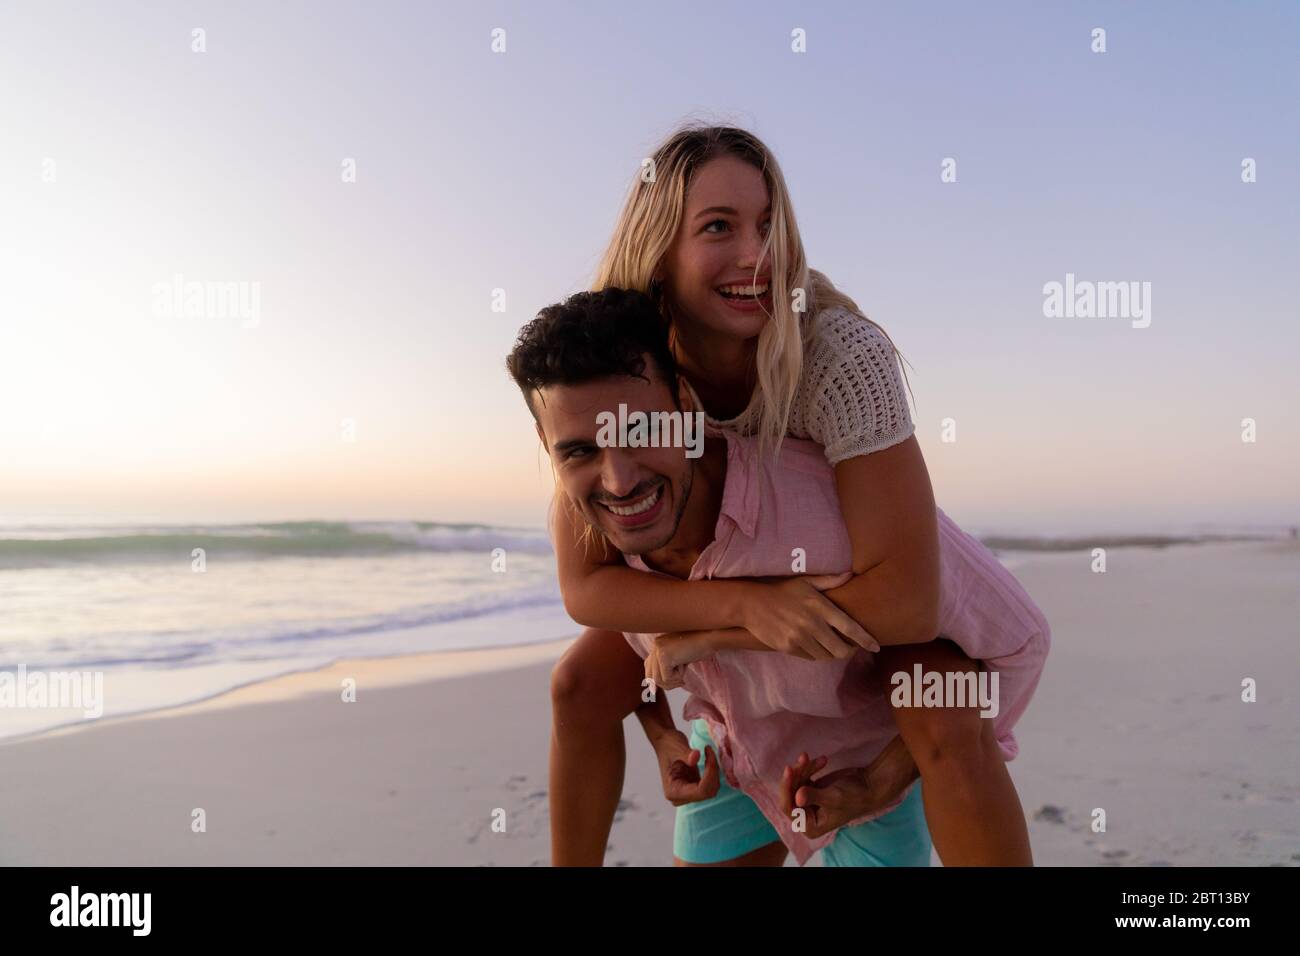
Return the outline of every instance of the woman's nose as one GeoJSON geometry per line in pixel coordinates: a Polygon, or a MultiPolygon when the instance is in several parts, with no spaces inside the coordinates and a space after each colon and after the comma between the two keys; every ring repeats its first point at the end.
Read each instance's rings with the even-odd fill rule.
{"type": "Polygon", "coordinates": [[[762,255],[765,238],[757,229],[747,231],[742,241],[743,245],[740,257],[737,263],[737,268],[753,270],[762,255]]]}

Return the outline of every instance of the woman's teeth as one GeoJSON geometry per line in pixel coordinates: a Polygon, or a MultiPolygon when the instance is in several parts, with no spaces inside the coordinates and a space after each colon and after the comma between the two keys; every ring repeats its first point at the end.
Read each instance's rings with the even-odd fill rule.
{"type": "Polygon", "coordinates": [[[765,294],[768,290],[768,284],[764,283],[759,285],[731,285],[718,287],[717,291],[726,296],[731,297],[757,297],[765,294]]]}
{"type": "Polygon", "coordinates": [[[656,490],[653,494],[636,505],[630,507],[622,508],[609,505],[604,506],[613,513],[619,516],[633,516],[644,512],[648,510],[656,504],[662,492],[662,488],[656,490]]]}

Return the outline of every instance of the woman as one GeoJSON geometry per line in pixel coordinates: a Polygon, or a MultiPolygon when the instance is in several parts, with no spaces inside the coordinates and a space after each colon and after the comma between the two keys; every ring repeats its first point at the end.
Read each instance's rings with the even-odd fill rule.
{"type": "MultiPolygon", "coordinates": [[[[557,499],[554,533],[561,590],[570,616],[588,628],[557,666],[552,683],[554,720],[550,763],[553,863],[599,865],[623,780],[622,720],[638,704],[643,665],[619,632],[687,632],[744,628],[770,649],[828,659],[845,653],[843,638],[829,624],[842,609],[883,645],[890,670],[972,668],[938,637],[940,582],[937,512],[927,471],[915,437],[892,341],[822,274],[809,270],[782,174],[771,152],[754,136],[731,127],[686,127],[666,140],[629,194],[594,287],[622,287],[650,293],[671,321],[674,354],[697,403],[717,426],[760,436],[765,451],[776,455],[786,433],[821,443],[832,466],[853,551],[855,576],[824,595],[799,577],[773,584],[749,581],[658,581],[626,567],[615,551],[584,538],[582,521],[557,499]]],[[[1027,864],[1031,861],[1023,814],[990,729],[973,709],[896,709],[897,726],[921,773],[927,822],[945,864],[1027,864]]]]}

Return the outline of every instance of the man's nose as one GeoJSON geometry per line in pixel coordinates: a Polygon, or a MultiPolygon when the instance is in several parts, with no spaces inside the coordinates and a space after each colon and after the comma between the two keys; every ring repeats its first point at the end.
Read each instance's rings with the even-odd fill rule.
{"type": "Polygon", "coordinates": [[[615,497],[625,497],[631,493],[639,482],[641,470],[630,455],[620,448],[606,448],[604,452],[601,476],[602,486],[606,493],[615,497]]]}

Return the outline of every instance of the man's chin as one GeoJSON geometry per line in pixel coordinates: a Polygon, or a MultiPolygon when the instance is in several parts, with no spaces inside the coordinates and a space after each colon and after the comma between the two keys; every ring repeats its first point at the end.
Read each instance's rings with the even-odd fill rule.
{"type": "Polygon", "coordinates": [[[601,530],[605,537],[614,548],[626,555],[641,555],[659,548],[663,546],[661,528],[662,521],[657,521],[650,525],[640,528],[611,527],[602,523],[601,530]]]}
{"type": "Polygon", "coordinates": [[[611,533],[608,529],[605,533],[606,538],[615,549],[626,555],[635,555],[639,556],[655,549],[656,545],[649,536],[643,533],[629,533],[623,528],[611,533]]]}

